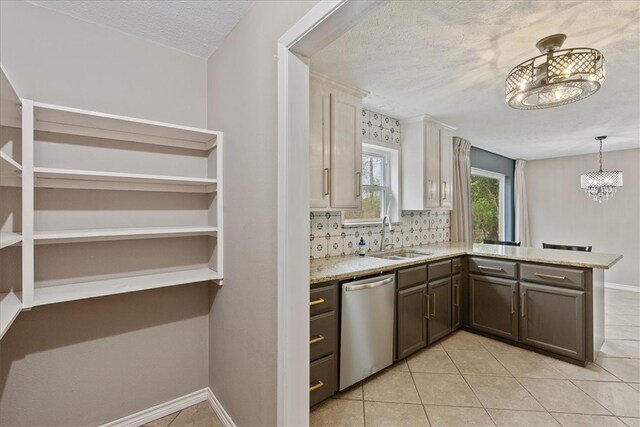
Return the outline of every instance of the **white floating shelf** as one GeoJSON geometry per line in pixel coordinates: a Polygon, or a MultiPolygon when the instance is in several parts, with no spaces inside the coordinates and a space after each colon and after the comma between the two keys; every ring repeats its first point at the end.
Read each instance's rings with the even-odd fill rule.
{"type": "Polygon", "coordinates": [[[14,245],[22,241],[22,237],[21,234],[12,232],[1,232],[0,235],[0,249],[14,245]]]}
{"type": "Polygon", "coordinates": [[[19,314],[23,307],[21,297],[21,292],[0,293],[0,340],[4,335],[5,333],[19,314]]]}
{"type": "Polygon", "coordinates": [[[22,169],[21,165],[4,152],[0,151],[0,186],[20,186],[21,182],[21,177],[22,169]]]}
{"type": "Polygon", "coordinates": [[[220,132],[152,121],[90,111],[42,103],[34,102],[35,131],[45,131],[117,140],[201,150],[208,150],[215,147],[220,132]]]}
{"type": "Polygon", "coordinates": [[[191,283],[223,279],[217,272],[205,267],[193,269],[111,279],[52,286],[40,287],[36,284],[34,299],[35,306],[97,297],[132,292],[191,283]]]}
{"type": "Polygon", "coordinates": [[[6,73],[1,63],[0,65],[0,125],[12,127],[21,127],[21,112],[19,108],[21,106],[21,102],[13,87],[9,78],[6,73]]]}
{"type": "Polygon", "coordinates": [[[217,233],[217,227],[205,226],[181,226],[177,227],[152,227],[136,228],[102,229],[69,230],[53,231],[36,231],[34,234],[34,242],[36,245],[41,244],[49,244],[102,241],[161,238],[170,237],[207,236],[215,236],[217,233]]]}
{"type": "Polygon", "coordinates": [[[98,189],[103,190],[159,191],[170,192],[184,192],[211,193],[216,191],[217,183],[216,179],[140,174],[63,169],[36,167],[34,171],[35,177],[35,187],[44,188],[98,189]]]}

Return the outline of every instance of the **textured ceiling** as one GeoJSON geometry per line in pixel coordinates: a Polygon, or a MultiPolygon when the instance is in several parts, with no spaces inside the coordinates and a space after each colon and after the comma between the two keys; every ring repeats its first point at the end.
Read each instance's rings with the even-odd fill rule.
{"type": "Polygon", "coordinates": [[[640,147],[640,1],[607,2],[540,1],[466,1],[390,2],[310,59],[312,69],[340,81],[372,92],[363,102],[366,106],[400,118],[428,114],[457,128],[456,134],[470,140],[472,144],[513,158],[536,159],[594,152],[598,149],[594,136],[609,135],[604,145],[605,151],[640,147]],[[511,109],[504,101],[504,79],[511,68],[538,53],[535,44],[541,37],[560,32],[569,36],[563,47],[592,47],[600,50],[606,58],[606,80],[599,92],[580,102],[546,110],[524,111],[511,109]]]}
{"type": "Polygon", "coordinates": [[[171,0],[101,1],[34,0],[28,2],[89,22],[99,24],[197,56],[206,58],[219,46],[227,35],[252,5],[253,1],[236,0],[228,1],[175,1],[171,0]]]}

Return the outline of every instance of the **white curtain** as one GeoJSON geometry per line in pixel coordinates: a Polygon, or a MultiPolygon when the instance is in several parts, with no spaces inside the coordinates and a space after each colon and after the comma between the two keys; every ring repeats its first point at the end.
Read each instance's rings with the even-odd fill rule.
{"type": "Polygon", "coordinates": [[[515,166],[515,183],[514,193],[515,215],[515,237],[516,241],[521,241],[521,246],[529,246],[531,242],[529,225],[527,201],[525,175],[524,168],[525,170],[526,160],[517,159],[515,166]]]}
{"type": "Polygon", "coordinates": [[[453,161],[453,208],[451,218],[451,241],[471,243],[473,241],[472,234],[471,199],[470,195],[471,181],[470,151],[471,145],[468,141],[458,137],[453,137],[454,156],[453,161]]]}

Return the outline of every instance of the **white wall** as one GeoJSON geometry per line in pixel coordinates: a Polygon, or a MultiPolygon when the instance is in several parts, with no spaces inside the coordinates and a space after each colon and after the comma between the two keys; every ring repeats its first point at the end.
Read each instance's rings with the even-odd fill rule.
{"type": "Polygon", "coordinates": [[[208,80],[209,90],[209,127],[225,131],[224,167],[225,193],[225,278],[223,288],[213,291],[210,313],[210,387],[237,425],[276,425],[277,407],[277,279],[276,260],[277,238],[277,73],[276,40],[313,6],[316,2],[256,2],[209,60],[208,80]]]}
{"type": "Polygon", "coordinates": [[[534,246],[541,247],[542,242],[565,244],[592,245],[594,252],[623,254],[624,258],[611,269],[605,272],[605,281],[640,287],[640,149],[605,152],[603,159],[604,169],[622,170],[624,174],[624,185],[613,198],[601,204],[588,198],[580,186],[580,174],[598,169],[598,155],[594,154],[528,161],[525,169],[532,240],[534,246]]]}
{"type": "Polygon", "coordinates": [[[206,126],[206,60],[107,28],[86,22],[20,1],[1,1],[0,6],[0,58],[22,98],[98,111],[201,127],[206,126]]]}
{"type": "MultiPolygon", "coordinates": [[[[0,425],[93,425],[107,422],[208,386],[208,288],[205,283],[39,307],[21,314],[0,343],[0,425]]],[[[206,60],[188,55],[25,3],[1,1],[0,6],[0,58],[22,96],[42,101],[188,125],[206,126],[206,60]]]]}

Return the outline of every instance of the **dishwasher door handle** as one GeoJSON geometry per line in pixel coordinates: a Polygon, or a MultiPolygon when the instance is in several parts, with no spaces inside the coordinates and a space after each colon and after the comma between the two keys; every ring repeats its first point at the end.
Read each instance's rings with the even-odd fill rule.
{"type": "Polygon", "coordinates": [[[370,289],[386,285],[392,283],[394,279],[393,276],[382,280],[369,283],[357,284],[345,286],[344,290],[348,292],[351,291],[356,291],[361,290],[370,289]]]}

